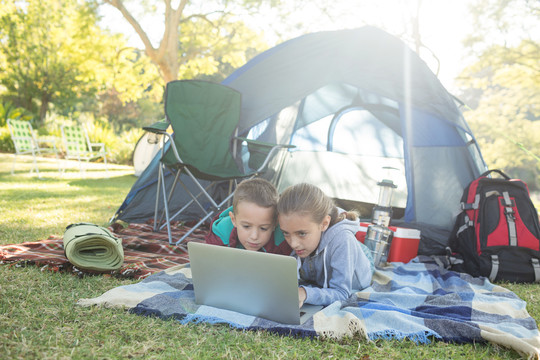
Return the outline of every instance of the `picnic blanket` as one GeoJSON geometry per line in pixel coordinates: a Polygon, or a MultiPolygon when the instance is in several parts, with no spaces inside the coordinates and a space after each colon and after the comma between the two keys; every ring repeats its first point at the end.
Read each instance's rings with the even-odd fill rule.
{"type": "Polygon", "coordinates": [[[528,357],[540,358],[540,336],[536,322],[526,311],[526,303],[509,290],[491,283],[486,278],[474,278],[468,275],[445,270],[427,257],[419,256],[408,264],[394,263],[376,271],[372,285],[343,302],[336,302],[323,309],[302,325],[288,325],[230,311],[195,304],[189,264],[180,265],[152,275],[138,283],[114,288],[95,298],[78,300],[78,306],[102,305],[108,307],[125,307],[135,314],[177,319],[182,324],[204,322],[212,324],[222,323],[238,329],[255,330],[264,330],[285,335],[308,337],[325,337],[340,338],[358,333],[369,339],[409,339],[419,344],[428,343],[433,339],[449,342],[489,342],[511,348],[528,357]]]}
{"type": "MultiPolygon", "coordinates": [[[[116,223],[109,228],[116,237],[122,239],[123,257],[123,264],[119,269],[107,271],[97,271],[79,267],[69,261],[64,252],[63,238],[54,234],[45,240],[0,246],[0,264],[7,264],[11,266],[24,266],[28,265],[39,266],[44,270],[70,272],[80,276],[99,274],[124,278],[142,279],[152,274],[177,265],[188,263],[189,259],[185,246],[169,246],[166,228],[160,232],[153,232],[152,221],[144,224],[130,224],[126,227],[116,223]]],[[[177,239],[191,229],[188,225],[173,224],[172,231],[173,238],[177,239]]],[[[207,229],[201,228],[194,232],[186,239],[186,243],[190,241],[198,241],[203,242],[207,229]]]]}

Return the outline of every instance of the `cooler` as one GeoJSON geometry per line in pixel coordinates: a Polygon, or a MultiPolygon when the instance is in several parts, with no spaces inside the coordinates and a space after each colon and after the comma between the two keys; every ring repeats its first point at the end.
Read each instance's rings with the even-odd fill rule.
{"type": "MultiPolygon", "coordinates": [[[[406,263],[417,256],[421,233],[418,229],[413,229],[392,226],[388,227],[393,231],[393,236],[390,247],[387,262],[401,262],[406,263]]],[[[367,228],[371,223],[360,222],[360,231],[356,232],[356,237],[360,242],[364,243],[365,237],[367,233],[367,228]]]]}
{"type": "Polygon", "coordinates": [[[390,228],[394,233],[391,243],[388,256],[388,262],[401,262],[406,263],[417,256],[420,239],[420,231],[416,229],[403,228],[390,226],[390,228]]]}

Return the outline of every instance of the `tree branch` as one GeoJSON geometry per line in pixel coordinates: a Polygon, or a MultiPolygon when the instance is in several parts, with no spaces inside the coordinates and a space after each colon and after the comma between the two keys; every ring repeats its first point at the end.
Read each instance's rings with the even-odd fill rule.
{"type": "Polygon", "coordinates": [[[104,0],[104,2],[116,8],[121,12],[123,16],[130,24],[134,29],[139,36],[143,43],[145,47],[147,53],[150,58],[154,58],[156,51],[146,33],[138,22],[131,14],[126,8],[121,0],[104,0]]]}

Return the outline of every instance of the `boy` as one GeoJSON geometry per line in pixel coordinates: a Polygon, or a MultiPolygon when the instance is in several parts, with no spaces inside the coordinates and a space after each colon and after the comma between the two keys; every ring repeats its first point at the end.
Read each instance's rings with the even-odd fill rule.
{"type": "Polygon", "coordinates": [[[241,182],[238,186],[233,197],[233,205],[214,218],[209,231],[205,238],[207,243],[217,245],[286,255],[290,255],[292,250],[285,240],[281,231],[277,227],[277,206],[278,196],[276,188],[267,180],[260,178],[252,178],[241,182]]]}

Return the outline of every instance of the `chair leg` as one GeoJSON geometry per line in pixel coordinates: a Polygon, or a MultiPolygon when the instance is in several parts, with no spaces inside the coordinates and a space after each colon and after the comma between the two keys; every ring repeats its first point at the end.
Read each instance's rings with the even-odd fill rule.
{"type": "MultiPolygon", "coordinates": [[[[199,201],[197,199],[204,193],[200,192],[198,195],[194,195],[187,187],[183,181],[179,180],[178,181],[181,185],[186,193],[191,196],[191,200],[184,205],[184,206],[169,218],[172,220],[174,219],[191,205],[194,203],[196,203],[202,211],[203,211],[206,215],[207,211],[199,201]]],[[[207,189],[213,185],[211,184],[205,189],[207,189]]],[[[169,192],[172,198],[172,193],[173,191],[169,192]]],[[[165,226],[161,225],[160,230],[165,226]]],[[[163,215],[162,213],[162,217],[160,219],[160,224],[162,219],[163,215]]],[[[175,182],[174,187],[176,187],[176,179],[175,182]]]]}
{"type": "MultiPolygon", "coordinates": [[[[170,188],[168,196],[164,198],[164,201],[168,204],[169,204],[171,200],[177,185],[181,171],[176,171],[173,183],[170,188]]],[[[161,231],[166,224],[167,223],[162,224],[163,220],[164,215],[165,217],[165,212],[163,211],[157,223],[159,227],[159,231],[161,231]]],[[[163,171],[162,173],[164,181],[163,182],[164,190],[165,188],[165,165],[163,165],[163,171]]],[[[174,218],[174,216],[169,218],[169,222],[170,221],[174,218]]]]}
{"type": "Polygon", "coordinates": [[[214,210],[210,210],[204,218],[203,218],[194,226],[179,239],[175,244],[176,245],[178,245],[185,239],[190,235],[197,229],[208,219],[213,215],[215,211],[214,210]]]}
{"type": "Polygon", "coordinates": [[[106,177],[109,178],[109,174],[108,170],[107,161],[106,154],[103,155],[104,164],[106,172],[106,177]]]}
{"type": "Polygon", "coordinates": [[[11,174],[14,175],[15,164],[17,159],[17,154],[15,152],[14,156],[14,159],[12,165],[11,174]]]}
{"type": "Polygon", "coordinates": [[[199,189],[206,197],[211,203],[211,205],[215,208],[219,208],[218,204],[214,201],[214,200],[208,193],[204,187],[198,182],[196,178],[187,167],[185,169],[187,174],[190,176],[199,189]]]}
{"type": "Polygon", "coordinates": [[[158,165],[158,180],[156,194],[155,208],[154,215],[154,219],[153,230],[154,232],[158,231],[159,223],[158,225],[157,219],[159,206],[159,202],[161,189],[161,179],[163,175],[162,165],[160,162],[158,165]]]}
{"type": "Polygon", "coordinates": [[[33,167],[30,172],[30,175],[35,167],[35,169],[36,173],[39,179],[40,177],[41,179],[41,173],[40,175],[39,170],[37,162],[36,154],[33,149],[32,151],[33,163],[33,167]]]}
{"type": "Polygon", "coordinates": [[[162,182],[162,192],[164,203],[164,208],[166,220],[168,237],[169,241],[169,244],[172,244],[172,238],[170,221],[169,214],[167,199],[167,192],[165,186],[165,180],[164,176],[161,178],[162,182]]]}
{"type": "Polygon", "coordinates": [[[63,174],[61,165],[59,155],[58,157],[58,152],[55,144],[53,142],[53,149],[55,156],[58,167],[59,175],[62,176],[63,174]]]}
{"type": "Polygon", "coordinates": [[[220,210],[220,209],[223,205],[228,203],[232,198],[234,194],[235,193],[229,193],[229,194],[218,206],[217,204],[216,210],[212,210],[207,212],[206,216],[204,217],[194,226],[175,243],[175,245],[178,245],[190,235],[198,228],[215,213],[215,212],[220,210]]]}

